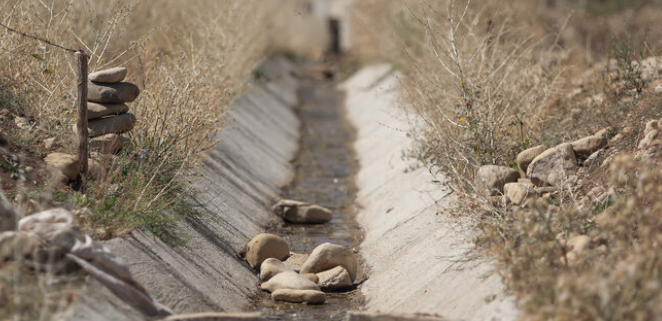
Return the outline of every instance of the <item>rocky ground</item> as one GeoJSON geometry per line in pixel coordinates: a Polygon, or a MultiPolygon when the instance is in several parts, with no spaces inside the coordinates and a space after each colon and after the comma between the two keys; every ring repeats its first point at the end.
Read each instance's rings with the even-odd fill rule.
{"type": "Polygon", "coordinates": [[[483,196],[475,198],[475,204],[481,204],[484,216],[480,225],[485,233],[478,243],[486,245],[500,259],[506,282],[519,298],[522,309],[531,317],[593,319],[613,315],[629,319],[646,319],[656,314],[657,309],[650,307],[647,300],[628,292],[635,279],[652,281],[659,268],[655,263],[644,267],[642,262],[655,262],[657,255],[654,247],[660,207],[659,184],[654,182],[659,175],[662,141],[659,133],[662,96],[660,58],[652,57],[635,64],[643,66],[636,83],[626,78],[615,62],[592,69],[566,90],[570,93],[556,105],[559,124],[549,124],[555,130],[579,138],[558,144],[535,146],[521,152],[513,162],[514,166],[482,166],[475,176],[476,191],[483,196]],[[599,295],[615,307],[604,310],[592,310],[589,303],[599,295]],[[630,275],[622,274],[622,269],[630,269],[630,275]],[[602,289],[594,287],[602,281],[602,289]]]}

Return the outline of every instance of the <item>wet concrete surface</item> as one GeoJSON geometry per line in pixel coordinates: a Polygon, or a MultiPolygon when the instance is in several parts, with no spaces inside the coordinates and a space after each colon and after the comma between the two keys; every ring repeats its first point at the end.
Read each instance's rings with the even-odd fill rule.
{"type": "MultiPolygon", "coordinates": [[[[298,253],[309,253],[318,245],[329,242],[357,250],[361,236],[353,208],[356,189],[354,182],[356,166],[352,143],[354,139],[354,129],[344,117],[343,94],[335,89],[335,84],[329,80],[303,80],[299,93],[301,103],[297,111],[301,124],[301,146],[294,163],[296,170],[294,181],[284,189],[283,198],[298,200],[327,207],[333,211],[333,220],[329,223],[318,225],[307,225],[283,223],[273,227],[269,232],[282,236],[290,245],[290,251],[298,253]]],[[[327,302],[321,305],[292,304],[272,301],[268,293],[264,293],[257,298],[257,309],[264,314],[266,320],[344,320],[347,311],[359,309],[364,302],[358,287],[346,292],[327,293],[327,302]]],[[[357,278],[356,282],[363,280],[365,276],[363,269],[357,278]]]]}

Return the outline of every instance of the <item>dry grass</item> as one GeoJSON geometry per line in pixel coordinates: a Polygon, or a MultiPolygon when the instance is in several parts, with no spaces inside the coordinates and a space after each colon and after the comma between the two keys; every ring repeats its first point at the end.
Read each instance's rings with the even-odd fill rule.
{"type": "MultiPolygon", "coordinates": [[[[143,93],[129,106],[139,121],[129,135],[133,147],[116,159],[98,159],[109,171],[92,182],[88,195],[56,195],[56,200],[63,201],[73,207],[88,206],[97,217],[89,221],[89,226],[105,226],[112,229],[96,235],[108,237],[134,227],[160,231],[145,221],[160,225],[172,223],[161,214],[180,200],[184,191],[180,178],[183,172],[194,165],[199,154],[216,143],[214,134],[224,126],[232,99],[241,93],[258,63],[271,53],[287,51],[297,55],[312,56],[319,55],[326,39],[318,34],[323,30],[305,12],[300,1],[202,0],[191,3],[173,0],[116,2],[112,1],[13,0],[0,3],[0,20],[13,28],[31,33],[70,48],[81,48],[90,54],[90,71],[117,66],[126,66],[130,72],[127,80],[138,84],[143,93]],[[131,217],[141,218],[126,222],[131,217]]],[[[76,140],[71,129],[75,122],[74,95],[75,73],[71,54],[3,30],[0,34],[0,89],[3,98],[0,105],[16,115],[27,118],[31,126],[30,130],[7,132],[9,141],[27,151],[42,152],[42,140],[55,136],[62,152],[75,153],[76,140]]]]}
{"type": "Polygon", "coordinates": [[[362,11],[356,14],[355,23],[362,26],[379,26],[380,33],[394,35],[376,40],[367,33],[356,51],[367,59],[386,59],[395,63],[405,74],[402,85],[404,99],[427,123],[424,133],[415,133],[421,140],[422,156],[431,166],[444,172],[459,195],[462,206],[456,212],[476,218],[478,228],[483,232],[477,243],[479,250],[487,250],[497,258],[506,285],[517,298],[525,320],[650,320],[662,317],[660,306],[660,262],[658,245],[660,238],[660,189],[659,150],[647,160],[633,159],[645,121],[660,118],[659,96],[648,85],[637,65],[638,61],[657,52],[654,45],[662,38],[655,28],[647,33],[645,28],[662,14],[655,6],[646,6],[644,2],[608,1],[599,7],[598,1],[587,1],[585,8],[568,1],[472,1],[448,1],[398,2],[364,1],[362,11]],[[473,193],[473,175],[479,166],[487,164],[515,166],[515,157],[522,149],[539,144],[550,146],[589,135],[609,125],[608,139],[626,127],[631,128],[618,143],[610,144],[606,154],[620,153],[626,156],[609,158],[603,156],[580,170],[581,184],[558,193],[529,202],[523,207],[497,205],[473,193]],[[578,235],[587,235],[591,242],[579,256],[567,241],[578,235]],[[607,73],[596,62],[613,57],[617,68],[607,73]],[[596,200],[586,195],[594,188],[604,192],[596,200]],[[592,98],[599,93],[604,99],[597,101],[592,98]],[[374,48],[397,48],[380,52],[374,48]]]}
{"type": "MultiPolygon", "coordinates": [[[[538,37],[534,34],[524,37],[520,37],[529,27],[517,17],[518,13],[500,8],[498,1],[476,4],[460,1],[418,2],[395,11],[394,28],[402,55],[393,57],[408,77],[404,80],[405,98],[427,122],[426,147],[433,163],[452,175],[454,182],[463,189],[471,189],[474,171],[480,166],[487,164],[509,165],[517,152],[533,143],[542,124],[540,120],[527,115],[537,115],[548,103],[560,70],[548,68],[541,61],[555,52],[555,38],[550,36],[538,37]]],[[[531,8],[523,4],[520,9],[524,11],[531,8]]]]}

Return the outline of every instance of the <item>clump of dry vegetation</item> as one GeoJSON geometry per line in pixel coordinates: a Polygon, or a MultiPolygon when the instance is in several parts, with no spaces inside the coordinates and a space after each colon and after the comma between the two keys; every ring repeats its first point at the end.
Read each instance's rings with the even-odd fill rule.
{"type": "Polygon", "coordinates": [[[649,1],[586,1],[582,6],[566,1],[449,1],[398,2],[362,1],[354,19],[359,31],[371,25],[392,36],[376,40],[368,34],[357,36],[357,54],[367,60],[386,59],[396,64],[404,75],[402,82],[402,99],[415,110],[428,125],[419,134],[423,158],[433,168],[444,174],[463,207],[458,214],[473,216],[482,234],[477,239],[477,248],[495,256],[506,284],[517,298],[525,319],[581,319],[646,320],[660,318],[660,271],[658,241],[660,237],[660,147],[640,148],[639,142],[656,127],[648,121],[660,119],[660,75],[657,45],[662,36],[650,25],[662,12],[649,1]],[[609,141],[607,146],[587,159],[580,159],[577,177],[561,188],[531,194],[526,202],[514,206],[506,196],[490,197],[478,195],[474,187],[474,175],[482,165],[497,165],[517,168],[516,156],[522,151],[537,144],[550,147],[598,133],[609,141]]]}
{"type": "Polygon", "coordinates": [[[55,188],[43,175],[25,175],[24,168],[42,166],[41,158],[48,152],[57,151],[75,154],[76,138],[72,130],[75,121],[75,70],[73,54],[0,28],[0,103],[3,138],[22,160],[11,161],[17,168],[3,180],[3,191],[13,199],[22,194],[24,199],[36,199],[40,208],[60,204],[75,208],[88,207],[94,215],[85,217],[82,225],[97,237],[106,238],[118,235],[132,228],[148,229],[164,239],[177,242],[177,238],[168,231],[175,219],[164,212],[175,210],[184,215],[185,208],[177,208],[185,192],[181,174],[194,165],[200,153],[215,144],[215,132],[223,128],[233,98],[242,91],[258,63],[272,53],[285,51],[304,56],[318,56],[326,42],[319,32],[323,26],[317,26],[305,12],[301,2],[293,0],[270,2],[248,0],[198,1],[192,4],[174,0],[146,1],[5,1],[0,4],[0,21],[7,26],[51,41],[68,48],[83,49],[90,55],[90,72],[116,66],[126,66],[129,70],[128,80],[138,84],[142,93],[130,107],[139,122],[129,135],[133,147],[114,158],[99,160],[107,170],[104,174],[91,180],[88,192],[83,195],[72,190],[55,188]],[[55,137],[55,144],[51,149],[44,148],[44,139],[55,137]]]}

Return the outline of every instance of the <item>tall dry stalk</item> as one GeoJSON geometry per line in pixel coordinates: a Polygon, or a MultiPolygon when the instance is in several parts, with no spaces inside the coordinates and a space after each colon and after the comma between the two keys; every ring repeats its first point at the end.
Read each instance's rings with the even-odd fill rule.
{"type": "Polygon", "coordinates": [[[486,5],[463,1],[451,1],[427,2],[407,8],[411,19],[401,19],[399,27],[402,33],[418,33],[417,41],[409,38],[400,42],[405,55],[399,60],[407,76],[404,81],[406,98],[427,123],[426,146],[433,163],[448,172],[461,189],[472,187],[474,173],[482,164],[510,165],[517,152],[529,147],[541,122],[535,116],[549,100],[557,73],[547,72],[537,61],[542,47],[550,42],[546,37],[535,37],[528,35],[515,24],[512,15],[498,4],[486,5]]]}

